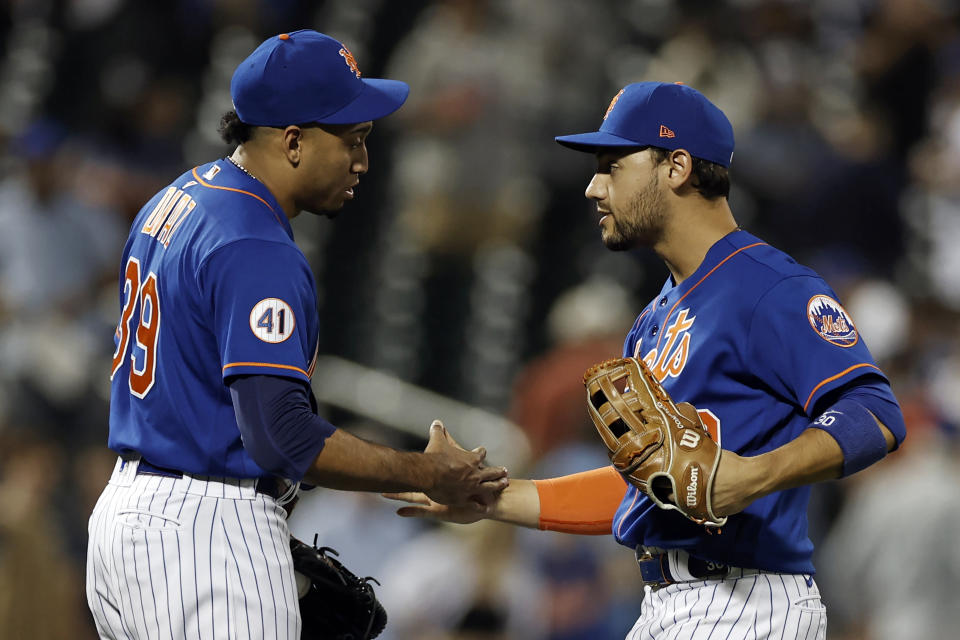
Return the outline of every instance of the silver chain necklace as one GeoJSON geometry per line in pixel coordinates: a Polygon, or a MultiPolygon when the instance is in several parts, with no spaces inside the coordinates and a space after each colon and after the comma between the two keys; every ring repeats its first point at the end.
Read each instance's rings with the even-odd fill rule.
{"type": "Polygon", "coordinates": [[[260,180],[246,169],[245,167],[231,157],[231,156],[227,156],[226,159],[236,167],[248,176],[256,181],[260,182],[260,180]]]}

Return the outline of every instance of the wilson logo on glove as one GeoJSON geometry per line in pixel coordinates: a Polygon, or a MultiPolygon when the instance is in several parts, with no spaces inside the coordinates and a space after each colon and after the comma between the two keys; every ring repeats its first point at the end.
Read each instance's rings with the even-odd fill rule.
{"type": "Polygon", "coordinates": [[[680,440],[679,445],[689,449],[695,449],[699,444],[702,437],[692,430],[685,430],[680,440]]]}
{"type": "Polygon", "coordinates": [[[690,470],[690,482],[686,488],[686,503],[688,507],[695,507],[697,503],[698,480],[699,474],[699,468],[693,466],[690,470]]]}
{"type": "Polygon", "coordinates": [[[728,518],[718,516],[713,512],[711,493],[721,450],[701,421],[697,409],[688,403],[675,404],[645,363],[637,358],[622,358],[603,362],[588,369],[584,375],[587,397],[588,412],[601,438],[608,448],[611,462],[626,480],[641,490],[663,509],[676,510],[695,522],[710,527],[722,527],[728,518]]]}

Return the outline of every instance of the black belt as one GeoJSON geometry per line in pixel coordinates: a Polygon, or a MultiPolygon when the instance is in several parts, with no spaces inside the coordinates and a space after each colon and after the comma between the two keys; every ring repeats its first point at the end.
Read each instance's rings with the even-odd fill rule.
{"type": "Polygon", "coordinates": [[[760,573],[760,570],[735,567],[698,558],[681,551],[674,552],[685,570],[692,578],[674,576],[670,569],[668,550],[658,550],[654,552],[642,546],[637,546],[636,551],[636,557],[644,585],[657,588],[676,583],[713,579],[736,578],[760,573]]]}
{"type": "MultiPolygon", "coordinates": [[[[290,484],[285,480],[281,478],[271,476],[258,478],[255,486],[257,491],[276,499],[281,498],[290,488],[290,484]]],[[[146,474],[177,478],[182,478],[184,474],[178,470],[158,466],[151,463],[145,459],[140,458],[137,470],[137,474],[146,474]]]]}

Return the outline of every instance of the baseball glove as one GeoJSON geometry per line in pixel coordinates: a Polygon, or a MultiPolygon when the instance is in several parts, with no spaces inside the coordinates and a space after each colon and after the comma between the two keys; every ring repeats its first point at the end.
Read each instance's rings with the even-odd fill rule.
{"type": "Polygon", "coordinates": [[[365,640],[377,637],[385,627],[387,618],[385,610],[376,597],[370,582],[377,582],[371,577],[360,579],[333,557],[337,555],[334,550],[326,547],[316,548],[316,536],[313,547],[291,536],[290,544],[294,567],[298,575],[298,584],[308,579],[309,587],[299,600],[303,627],[301,637],[305,639],[344,640],[365,640]]]}
{"type": "Polygon", "coordinates": [[[702,423],[695,408],[688,403],[675,404],[643,361],[634,358],[624,358],[605,361],[590,368],[584,374],[589,414],[608,449],[612,464],[628,481],[643,491],[661,508],[677,510],[696,523],[711,527],[722,527],[728,518],[716,516],[713,511],[711,495],[721,450],[702,423]]]}

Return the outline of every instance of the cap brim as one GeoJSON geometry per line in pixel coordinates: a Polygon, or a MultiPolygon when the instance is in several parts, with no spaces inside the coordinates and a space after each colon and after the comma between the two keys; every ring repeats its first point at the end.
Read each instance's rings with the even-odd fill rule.
{"type": "Polygon", "coordinates": [[[409,86],[405,82],[385,79],[362,79],[364,87],[354,100],[336,112],[315,120],[323,124],[352,124],[375,120],[387,116],[400,108],[404,103],[409,93],[409,86]]]}
{"type": "Polygon", "coordinates": [[[643,143],[600,131],[587,133],[576,134],[554,137],[559,144],[578,151],[593,152],[600,148],[611,147],[637,147],[644,146],[643,143]]]}

